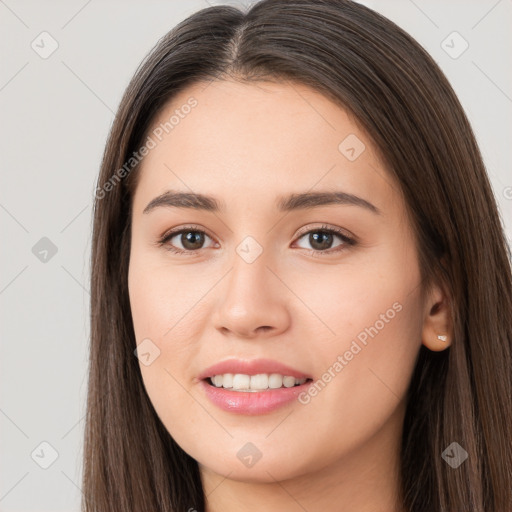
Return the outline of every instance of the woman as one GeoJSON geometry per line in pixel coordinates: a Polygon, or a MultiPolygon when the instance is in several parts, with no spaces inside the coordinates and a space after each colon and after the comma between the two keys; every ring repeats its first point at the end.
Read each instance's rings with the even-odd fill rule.
{"type": "Polygon", "coordinates": [[[495,201],[471,127],[456,96],[438,66],[415,41],[389,20],[358,4],[343,0],[262,0],[245,13],[229,6],[213,7],[196,12],[163,37],[135,74],[125,93],[107,143],[96,193],[92,255],[91,356],[84,457],[84,511],[216,511],[245,510],[455,511],[500,512],[512,510],[512,285],[510,257],[495,201]]]}

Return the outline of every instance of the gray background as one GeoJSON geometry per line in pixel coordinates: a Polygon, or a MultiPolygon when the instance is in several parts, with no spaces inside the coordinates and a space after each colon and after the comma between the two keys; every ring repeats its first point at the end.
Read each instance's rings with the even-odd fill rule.
{"type": "MultiPolygon", "coordinates": [[[[188,15],[209,5],[238,2],[188,1],[120,1],[80,0],[56,1],[0,0],[0,43],[2,64],[0,74],[1,142],[1,167],[0,210],[2,249],[0,284],[1,317],[0,400],[0,511],[79,511],[80,502],[81,461],[89,328],[89,261],[92,205],[94,186],[104,144],[122,93],[140,61],[160,37],[188,15]],[[59,46],[47,59],[40,55],[51,50],[52,38],[59,46]]],[[[512,0],[450,1],[404,0],[376,0],[364,3],[392,19],[414,36],[431,54],[450,79],[474,127],[506,226],[508,240],[512,240],[512,188],[511,161],[512,78],[510,73],[512,0]],[[466,40],[469,48],[460,55],[466,40]]]]}

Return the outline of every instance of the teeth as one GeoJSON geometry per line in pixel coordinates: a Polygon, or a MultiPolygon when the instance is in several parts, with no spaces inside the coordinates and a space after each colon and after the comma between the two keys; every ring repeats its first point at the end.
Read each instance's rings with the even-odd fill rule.
{"type": "Polygon", "coordinates": [[[250,388],[256,390],[263,390],[268,388],[269,378],[267,374],[259,374],[250,377],[250,388]]]}
{"type": "MultiPolygon", "coordinates": [[[[223,376],[221,375],[216,375],[211,378],[211,380],[213,385],[217,387],[222,387],[223,383],[223,376]]],[[[231,377],[232,379],[232,375],[230,375],[231,377]]]]}
{"type": "Polygon", "coordinates": [[[221,387],[231,389],[235,391],[264,391],[270,389],[277,389],[283,387],[291,387],[302,384],[308,379],[304,378],[299,379],[292,376],[284,376],[280,374],[259,374],[251,376],[244,374],[230,374],[214,375],[210,380],[215,387],[221,387]]]}
{"type": "Polygon", "coordinates": [[[236,374],[233,376],[232,385],[233,389],[241,390],[245,390],[250,389],[250,376],[241,374],[236,374]]]}

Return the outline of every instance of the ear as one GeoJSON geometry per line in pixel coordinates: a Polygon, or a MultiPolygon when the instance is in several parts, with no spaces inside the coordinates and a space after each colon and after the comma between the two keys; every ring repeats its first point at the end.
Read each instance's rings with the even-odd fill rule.
{"type": "Polygon", "coordinates": [[[453,323],[450,303],[450,299],[445,291],[441,286],[435,285],[429,293],[424,305],[422,337],[422,344],[429,349],[433,351],[440,351],[444,350],[450,346],[453,340],[453,323]]]}

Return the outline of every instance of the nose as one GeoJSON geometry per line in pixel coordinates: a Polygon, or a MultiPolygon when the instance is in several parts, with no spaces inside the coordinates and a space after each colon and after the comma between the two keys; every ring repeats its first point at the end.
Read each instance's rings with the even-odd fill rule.
{"type": "Polygon", "coordinates": [[[237,255],[234,259],[233,265],[221,286],[217,287],[219,299],[214,315],[214,327],[223,334],[239,338],[251,339],[276,336],[289,328],[290,318],[288,303],[290,295],[280,279],[276,276],[277,272],[267,266],[268,260],[262,255],[250,264],[237,255]]]}

